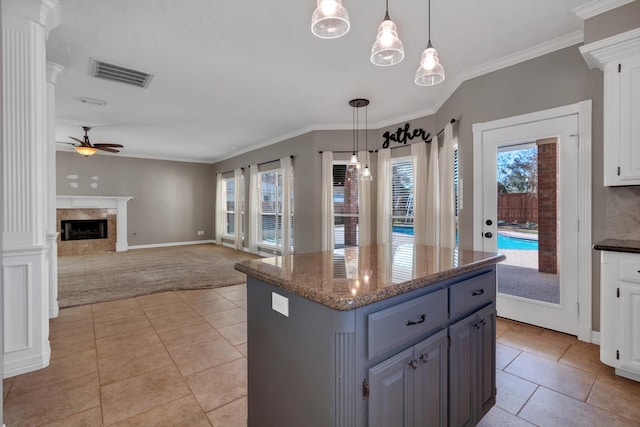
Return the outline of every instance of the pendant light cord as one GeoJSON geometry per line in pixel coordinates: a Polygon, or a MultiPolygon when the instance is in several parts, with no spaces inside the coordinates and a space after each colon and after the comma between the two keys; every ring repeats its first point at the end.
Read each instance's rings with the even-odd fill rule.
{"type": "Polygon", "coordinates": [[[430,16],[431,18],[430,5],[430,0],[428,0],[428,39],[429,43],[431,41],[430,37],[431,25],[430,16]]]}

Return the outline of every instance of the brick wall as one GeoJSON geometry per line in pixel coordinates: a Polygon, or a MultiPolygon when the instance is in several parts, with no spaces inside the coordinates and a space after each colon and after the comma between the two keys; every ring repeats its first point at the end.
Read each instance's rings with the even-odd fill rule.
{"type": "Polygon", "coordinates": [[[557,148],[557,138],[552,138],[535,141],[538,146],[538,223],[539,255],[538,259],[540,272],[557,274],[557,175],[558,171],[557,148]]]}

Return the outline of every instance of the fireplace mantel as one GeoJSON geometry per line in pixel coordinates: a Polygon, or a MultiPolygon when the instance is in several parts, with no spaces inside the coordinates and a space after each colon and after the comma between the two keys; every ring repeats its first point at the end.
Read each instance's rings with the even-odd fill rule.
{"type": "Polygon", "coordinates": [[[123,252],[128,250],[127,227],[127,202],[134,198],[131,196],[86,196],[58,195],[56,198],[56,209],[73,209],[96,208],[106,209],[115,208],[116,210],[117,231],[116,240],[116,252],[123,252]]]}

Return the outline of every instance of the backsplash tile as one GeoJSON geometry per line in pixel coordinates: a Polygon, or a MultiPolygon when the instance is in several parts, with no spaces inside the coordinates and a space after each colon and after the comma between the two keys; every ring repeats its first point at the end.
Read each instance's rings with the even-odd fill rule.
{"type": "Polygon", "coordinates": [[[609,187],[607,193],[607,229],[606,234],[607,238],[617,239],[640,240],[640,186],[630,186],[628,187],[609,187]]]}

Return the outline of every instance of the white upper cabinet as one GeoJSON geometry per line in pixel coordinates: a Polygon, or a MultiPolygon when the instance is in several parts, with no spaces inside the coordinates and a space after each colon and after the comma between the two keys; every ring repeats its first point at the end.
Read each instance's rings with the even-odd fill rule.
{"type": "Polygon", "coordinates": [[[580,50],[591,68],[598,67],[604,71],[604,136],[604,186],[640,185],[640,28],[630,31],[582,46],[580,50]]]}

